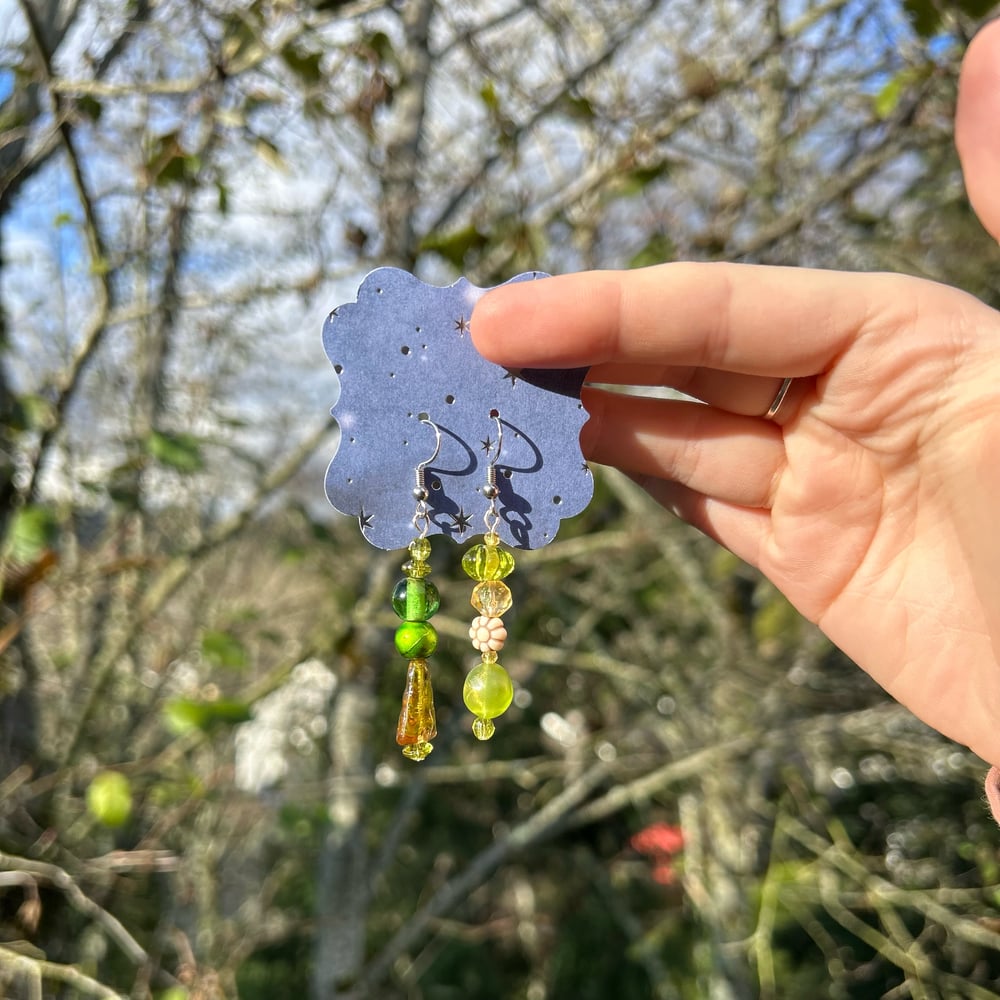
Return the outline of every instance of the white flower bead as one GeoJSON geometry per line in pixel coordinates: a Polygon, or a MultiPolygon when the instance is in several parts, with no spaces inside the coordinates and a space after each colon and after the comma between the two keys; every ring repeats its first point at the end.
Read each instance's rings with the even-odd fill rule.
{"type": "Polygon", "coordinates": [[[496,652],[503,648],[507,635],[507,631],[503,624],[502,619],[495,617],[480,616],[474,619],[469,630],[469,635],[473,645],[480,652],[492,651],[496,652]]]}

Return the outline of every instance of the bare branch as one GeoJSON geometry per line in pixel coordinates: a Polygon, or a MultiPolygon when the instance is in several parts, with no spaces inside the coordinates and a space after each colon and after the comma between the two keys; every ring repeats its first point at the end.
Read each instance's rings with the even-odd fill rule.
{"type": "Polygon", "coordinates": [[[114,915],[110,913],[85,894],[65,870],[51,863],[0,853],[0,868],[29,875],[38,881],[61,890],[73,907],[103,928],[108,935],[134,964],[141,965],[149,961],[149,955],[114,915]]]}

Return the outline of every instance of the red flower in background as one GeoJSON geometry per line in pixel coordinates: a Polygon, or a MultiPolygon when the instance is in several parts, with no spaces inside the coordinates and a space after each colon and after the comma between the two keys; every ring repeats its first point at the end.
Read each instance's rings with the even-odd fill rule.
{"type": "Polygon", "coordinates": [[[676,881],[676,871],[673,866],[673,856],[680,852],[684,847],[683,833],[680,827],[665,823],[654,823],[639,831],[630,838],[629,844],[632,849],[649,857],[653,864],[652,877],[658,884],[669,885],[676,881]]]}

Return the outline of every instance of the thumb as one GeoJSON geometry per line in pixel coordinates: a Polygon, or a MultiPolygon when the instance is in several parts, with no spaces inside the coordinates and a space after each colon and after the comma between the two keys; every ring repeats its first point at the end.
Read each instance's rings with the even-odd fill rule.
{"type": "Polygon", "coordinates": [[[996,240],[1000,240],[1000,19],[984,26],[971,42],[964,59],[960,77],[955,129],[956,143],[962,166],[967,194],[980,221],[996,240]]]}

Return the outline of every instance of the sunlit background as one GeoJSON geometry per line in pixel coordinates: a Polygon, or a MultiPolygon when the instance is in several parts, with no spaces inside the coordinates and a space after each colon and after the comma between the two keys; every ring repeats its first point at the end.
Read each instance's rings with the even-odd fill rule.
{"type": "Polygon", "coordinates": [[[505,663],[515,681],[514,704],[487,745],[473,739],[462,702],[470,595],[458,545],[435,544],[432,572],[443,597],[434,670],[440,736],[425,763],[404,760],[393,741],[406,663],[394,650],[390,594],[406,554],[375,550],[323,497],[323,472],[338,443],[329,412],[338,384],[319,343],[323,320],[376,265],[402,266],[430,283],[496,284],[522,271],[642,266],[673,259],[719,259],[912,273],[953,283],[997,304],[1000,256],[966,206],[951,133],[960,54],[993,4],[977,0],[355,0],[128,0],[0,0],[0,996],[14,998],[504,1000],[1000,997],[1000,835],[980,799],[983,764],[898,709],[752,570],[658,509],[623,476],[597,468],[595,500],[543,550],[518,554],[505,663]]]}

